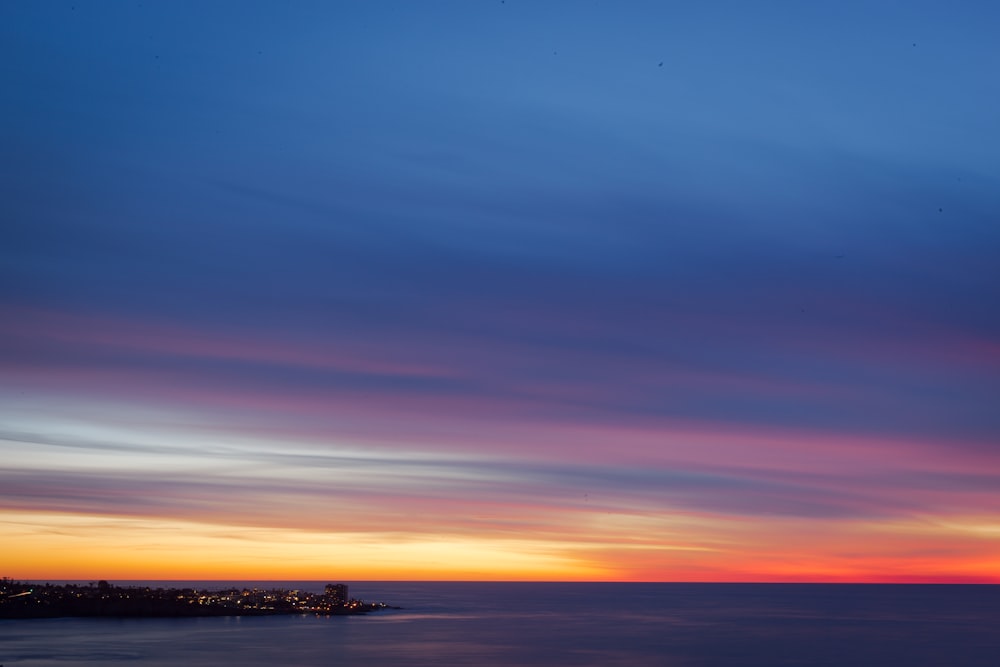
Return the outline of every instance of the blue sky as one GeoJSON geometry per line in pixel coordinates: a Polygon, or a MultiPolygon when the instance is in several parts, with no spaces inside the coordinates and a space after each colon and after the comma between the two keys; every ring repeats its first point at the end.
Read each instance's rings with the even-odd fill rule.
{"type": "MultiPolygon", "coordinates": [[[[234,3],[74,2],[6,3],[0,10],[4,241],[0,251],[1,446],[18,455],[10,474],[35,491],[0,493],[1,505],[37,518],[85,507],[96,516],[118,516],[99,490],[120,488],[122,472],[148,480],[157,521],[194,504],[196,521],[275,526],[286,510],[210,510],[212,494],[157,475],[161,455],[212,487],[231,484],[222,462],[198,453],[222,444],[231,465],[300,447],[337,462],[346,446],[389,500],[359,505],[358,515],[387,526],[405,503],[436,498],[430,468],[466,481],[435,510],[425,533],[465,534],[461,505],[489,498],[506,523],[536,536],[532,512],[551,511],[553,524],[594,520],[583,507],[570,516],[541,489],[555,478],[600,481],[621,521],[603,534],[612,545],[638,513],[704,512],[721,536],[739,506],[765,516],[975,517],[976,526],[995,526],[998,507],[978,490],[1000,482],[1000,310],[1000,156],[997,7],[985,2],[700,3],[506,2],[234,3]],[[848,473],[868,465],[879,480],[873,497],[848,473]],[[507,500],[477,483],[518,479],[507,500]],[[78,497],[46,493],[77,479],[78,497]],[[786,484],[788,471],[829,485],[786,484]],[[679,490],[652,501],[656,481],[679,490]],[[73,465],[59,464],[58,448],[73,447],[73,465]]],[[[617,566],[598,548],[589,577],[669,576],[672,561],[617,566]]],[[[820,548],[812,576],[875,576],[877,559],[854,569],[820,548]]],[[[929,569],[942,576],[981,569],[985,542],[929,569]]],[[[729,564],[769,543],[765,537],[735,546],[729,564]]],[[[773,545],[792,538],[775,526],[773,545]]]]}

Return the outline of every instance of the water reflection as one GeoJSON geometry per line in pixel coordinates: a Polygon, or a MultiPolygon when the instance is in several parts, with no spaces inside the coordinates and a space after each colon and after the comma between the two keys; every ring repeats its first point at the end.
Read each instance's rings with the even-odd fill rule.
{"type": "Polygon", "coordinates": [[[183,665],[194,667],[238,664],[250,667],[281,665],[496,665],[777,665],[994,665],[1000,644],[995,632],[1000,616],[1000,586],[791,586],[755,585],[386,583],[351,585],[366,597],[406,607],[365,617],[259,617],[183,619],[62,619],[0,622],[0,662],[7,667],[61,667],[126,664],[153,667],[183,665]]]}

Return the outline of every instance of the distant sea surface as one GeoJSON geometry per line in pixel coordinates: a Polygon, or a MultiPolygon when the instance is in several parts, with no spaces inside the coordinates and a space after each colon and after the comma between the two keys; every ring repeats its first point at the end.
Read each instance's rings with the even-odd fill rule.
{"type": "MultiPolygon", "coordinates": [[[[0,664],[4,667],[143,666],[171,667],[385,665],[570,666],[730,666],[827,665],[1000,666],[1000,585],[842,585],[708,584],[348,582],[352,597],[405,607],[364,616],[332,617],[296,616],[174,619],[52,619],[0,621],[0,664]]],[[[212,589],[234,586],[276,587],[321,592],[325,582],[113,582],[117,585],[144,584],[212,589]]]]}

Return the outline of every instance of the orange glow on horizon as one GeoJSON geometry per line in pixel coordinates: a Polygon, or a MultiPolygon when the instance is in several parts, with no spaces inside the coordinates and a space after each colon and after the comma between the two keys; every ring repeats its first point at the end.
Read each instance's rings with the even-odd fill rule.
{"type": "MultiPolygon", "coordinates": [[[[22,580],[325,580],[625,581],[894,583],[1000,583],[1000,563],[983,548],[960,557],[906,557],[889,553],[849,557],[828,552],[821,542],[812,551],[795,542],[793,525],[762,538],[769,543],[734,545],[728,548],[689,544],[648,542],[626,544],[609,535],[605,543],[597,539],[504,539],[470,536],[434,537],[416,535],[323,533],[286,529],[233,527],[164,520],[8,512],[0,514],[0,522],[8,536],[3,575],[22,580]]],[[[865,538],[866,530],[852,526],[835,536],[842,546],[865,538]]]]}

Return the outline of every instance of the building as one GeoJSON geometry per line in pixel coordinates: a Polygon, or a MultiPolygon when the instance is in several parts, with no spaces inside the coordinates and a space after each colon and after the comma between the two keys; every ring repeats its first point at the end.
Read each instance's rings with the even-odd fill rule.
{"type": "Polygon", "coordinates": [[[331,605],[337,605],[341,606],[346,605],[349,599],[348,594],[348,586],[343,584],[327,584],[325,588],[325,596],[331,605]]]}

